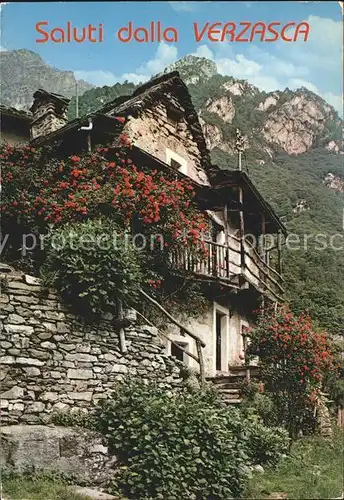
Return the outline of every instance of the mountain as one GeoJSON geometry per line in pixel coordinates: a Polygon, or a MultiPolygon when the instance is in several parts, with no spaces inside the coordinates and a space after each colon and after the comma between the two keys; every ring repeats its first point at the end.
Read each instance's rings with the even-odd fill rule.
{"type": "Polygon", "coordinates": [[[168,66],[164,71],[164,73],[174,71],[178,71],[180,75],[184,82],[188,85],[192,84],[196,84],[212,77],[217,74],[217,68],[216,63],[205,58],[197,57],[190,55],[188,55],[180,60],[168,66]]]}
{"type": "MultiPolygon", "coordinates": [[[[317,95],[305,88],[265,93],[246,81],[218,74],[216,66],[212,61],[194,56],[187,56],[169,67],[164,71],[178,70],[188,87],[201,122],[207,143],[214,163],[225,169],[236,168],[235,132],[238,127],[244,138],[243,164],[255,184],[285,223],[294,241],[299,237],[299,244],[284,246],[284,274],[288,300],[295,311],[307,310],[319,324],[335,334],[344,334],[344,241],[343,218],[344,196],[344,175],[342,143],[342,122],[334,108],[317,95]]],[[[130,95],[136,87],[133,83],[126,83],[86,90],[79,100],[80,115],[94,111],[106,103],[121,95],[130,95]]],[[[22,62],[19,78],[11,62],[12,79],[3,79],[3,89],[13,106],[16,102],[16,94],[11,87],[20,95],[26,92],[27,82],[23,75],[26,62],[22,62]]],[[[33,78],[30,63],[25,70],[30,76],[29,81],[37,81],[35,89],[43,84],[39,74],[33,78]]],[[[69,118],[75,118],[75,96],[70,103],[69,118]]],[[[26,61],[42,60],[32,52],[26,61]]],[[[66,73],[48,67],[50,71],[54,71],[63,78],[66,73]]],[[[25,55],[29,51],[14,51],[25,55]]]]}
{"type": "MultiPolygon", "coordinates": [[[[75,95],[77,81],[72,71],[61,71],[50,66],[35,52],[24,49],[8,51],[0,51],[1,96],[1,104],[23,110],[29,109],[32,103],[33,97],[33,93],[39,88],[69,97],[75,95]]],[[[80,95],[93,86],[81,79],[78,83],[78,90],[80,95]]]]}

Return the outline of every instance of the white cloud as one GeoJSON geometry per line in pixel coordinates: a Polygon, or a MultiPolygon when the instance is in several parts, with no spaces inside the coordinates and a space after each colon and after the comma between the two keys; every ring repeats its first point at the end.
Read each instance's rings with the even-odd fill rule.
{"type": "Polygon", "coordinates": [[[168,2],[174,11],[179,12],[192,12],[196,11],[198,6],[197,2],[185,1],[170,1],[168,2]]]}
{"type": "MultiPolygon", "coordinates": [[[[8,5],[9,2],[0,2],[0,16],[2,15],[2,11],[5,6],[8,5]]],[[[5,47],[1,46],[0,46],[0,52],[3,52],[8,50],[5,47]]],[[[1,21],[0,23],[0,39],[1,37],[1,21]]]]}
{"type": "MultiPolygon", "coordinates": [[[[276,90],[282,90],[287,87],[294,90],[301,87],[305,87],[321,96],[342,115],[343,105],[341,94],[341,29],[340,22],[316,16],[309,16],[308,21],[311,27],[310,37],[307,43],[303,42],[290,44],[277,43],[268,51],[253,44],[247,47],[245,54],[235,52],[240,44],[218,43],[210,47],[205,44],[198,46],[194,55],[214,61],[220,74],[246,80],[260,89],[269,92],[276,90]]],[[[176,46],[161,42],[154,57],[139,67],[133,72],[117,75],[109,71],[96,70],[92,71],[76,71],[76,76],[96,85],[110,85],[127,80],[137,84],[164,70],[169,65],[176,61],[178,57],[178,51],[176,46]]],[[[189,2],[176,2],[180,4],[189,2]]]]}
{"type": "Polygon", "coordinates": [[[108,71],[98,70],[75,70],[74,73],[76,78],[84,80],[94,85],[98,86],[102,86],[106,85],[111,86],[118,82],[119,78],[115,76],[112,72],[108,71]]]}
{"type": "Polygon", "coordinates": [[[205,45],[199,45],[195,53],[193,55],[200,57],[203,57],[209,59],[213,59],[213,54],[209,47],[205,45]]]}
{"type": "Polygon", "coordinates": [[[155,56],[139,67],[135,72],[125,73],[121,75],[116,75],[110,71],[96,70],[78,70],[74,72],[77,79],[82,79],[97,86],[112,85],[118,82],[123,82],[127,80],[136,84],[146,81],[152,76],[164,70],[169,65],[177,60],[178,52],[176,46],[166,44],[165,42],[161,42],[158,47],[155,56]]]}
{"type": "Polygon", "coordinates": [[[325,100],[327,102],[335,108],[338,112],[341,117],[343,117],[343,111],[344,107],[343,96],[339,95],[336,95],[331,92],[325,92],[322,96],[325,100]]]}
{"type": "Polygon", "coordinates": [[[171,64],[177,60],[178,51],[176,46],[171,45],[161,42],[157,50],[155,57],[151,60],[150,60],[140,68],[139,68],[138,72],[142,71],[143,73],[148,72],[150,76],[156,73],[163,71],[165,67],[171,64]]]}
{"type": "Polygon", "coordinates": [[[300,79],[296,78],[293,78],[288,81],[288,87],[293,90],[299,88],[304,87],[313,92],[319,94],[319,90],[318,89],[313,83],[300,79]]]}

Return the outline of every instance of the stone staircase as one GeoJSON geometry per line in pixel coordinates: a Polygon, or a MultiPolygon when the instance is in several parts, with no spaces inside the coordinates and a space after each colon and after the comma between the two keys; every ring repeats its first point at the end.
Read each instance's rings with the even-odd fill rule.
{"type": "MultiPolygon", "coordinates": [[[[228,405],[235,405],[240,404],[242,400],[240,396],[240,386],[241,384],[247,376],[248,372],[247,368],[243,366],[230,366],[228,373],[220,373],[213,377],[208,377],[207,381],[213,384],[214,388],[217,390],[224,402],[228,405]]],[[[257,367],[253,366],[250,369],[250,377],[254,378],[258,373],[257,367]]]]}

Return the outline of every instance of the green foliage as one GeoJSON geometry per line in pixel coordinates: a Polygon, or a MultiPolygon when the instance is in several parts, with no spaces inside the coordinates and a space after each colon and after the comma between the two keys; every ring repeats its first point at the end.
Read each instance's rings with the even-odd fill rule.
{"type": "Polygon", "coordinates": [[[277,409],[271,396],[265,393],[264,392],[264,386],[261,382],[259,383],[245,380],[242,384],[240,390],[243,400],[242,399],[241,409],[251,418],[263,423],[265,425],[272,427],[279,424],[279,417],[277,409]]]}
{"type": "Polygon", "coordinates": [[[107,400],[100,410],[98,427],[108,438],[112,451],[119,459],[122,465],[114,479],[114,491],[119,491],[130,498],[151,499],[209,498],[221,500],[240,496],[245,485],[249,465],[255,463],[275,463],[280,455],[287,450],[288,440],[286,434],[281,431],[266,429],[260,424],[243,418],[239,410],[228,408],[215,398],[214,393],[169,393],[152,385],[146,385],[139,381],[126,381],[117,386],[111,400],[107,400]]]}
{"type": "Polygon", "coordinates": [[[324,499],[341,498],[343,487],[342,481],[343,477],[343,466],[342,459],[344,451],[344,433],[338,429],[334,429],[333,441],[319,437],[306,438],[294,442],[291,448],[291,452],[275,469],[267,469],[264,474],[256,474],[251,480],[243,498],[255,500],[272,498],[272,493],[281,492],[286,494],[286,498],[294,500],[324,499]]]}
{"type": "MultiPolygon", "coordinates": [[[[87,91],[81,96],[79,98],[79,116],[81,117],[97,110],[106,104],[123,95],[131,95],[136,87],[133,83],[125,82],[123,84],[117,83],[112,86],[106,86],[93,88],[87,91]]],[[[68,112],[68,119],[73,120],[76,116],[76,99],[74,95],[69,105],[68,112]]]]}
{"type": "Polygon", "coordinates": [[[47,239],[47,258],[42,269],[42,275],[46,281],[56,284],[63,294],[67,296],[71,302],[90,309],[93,314],[111,310],[116,306],[116,300],[119,299],[125,302],[137,300],[138,292],[141,285],[142,277],[138,250],[125,238],[125,234],[112,220],[103,220],[92,220],[76,223],[68,223],[50,233],[47,239]]]}
{"type": "Polygon", "coordinates": [[[289,440],[286,430],[280,427],[266,427],[263,425],[258,423],[250,426],[250,456],[254,464],[263,464],[276,465],[283,455],[287,454],[289,440]]]}

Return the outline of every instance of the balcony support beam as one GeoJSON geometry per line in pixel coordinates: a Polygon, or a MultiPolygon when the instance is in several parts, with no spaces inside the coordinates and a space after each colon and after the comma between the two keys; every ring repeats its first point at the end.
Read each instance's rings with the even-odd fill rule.
{"type": "Polygon", "coordinates": [[[245,255],[244,240],[245,234],[244,213],[242,209],[242,208],[244,204],[243,193],[243,189],[240,185],[239,188],[239,204],[240,208],[239,213],[239,221],[240,243],[241,265],[241,275],[244,276],[245,274],[245,255]]]}

